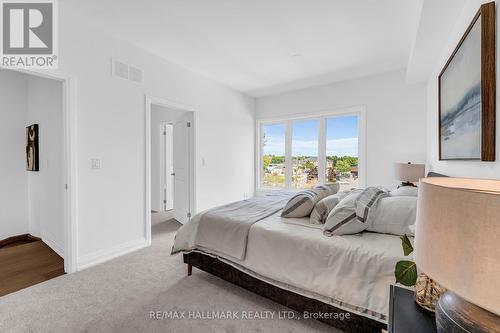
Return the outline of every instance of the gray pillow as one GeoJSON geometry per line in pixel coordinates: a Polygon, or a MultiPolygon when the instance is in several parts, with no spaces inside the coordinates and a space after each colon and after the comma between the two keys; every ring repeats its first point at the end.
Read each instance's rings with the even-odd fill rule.
{"type": "Polygon", "coordinates": [[[417,197],[418,195],[418,189],[417,187],[409,186],[402,186],[397,189],[392,191],[390,191],[390,196],[408,196],[417,197]]]}
{"type": "Polygon", "coordinates": [[[336,183],[332,184],[324,185],[317,186],[312,189],[299,192],[292,197],[287,203],[284,208],[281,215],[282,217],[291,218],[291,217],[298,218],[309,216],[317,202],[326,197],[334,194],[338,192],[340,186],[336,183]]]}
{"type": "Polygon", "coordinates": [[[405,234],[412,235],[413,233],[410,227],[416,222],[417,197],[409,196],[395,196],[391,197],[381,198],[378,202],[376,207],[370,214],[368,218],[369,227],[366,229],[369,231],[380,233],[399,235],[403,235],[405,234]]]}
{"type": "Polygon", "coordinates": [[[327,197],[319,201],[314,207],[311,213],[310,218],[310,224],[324,224],[328,215],[336,206],[340,201],[348,195],[349,191],[343,191],[327,197]]]}

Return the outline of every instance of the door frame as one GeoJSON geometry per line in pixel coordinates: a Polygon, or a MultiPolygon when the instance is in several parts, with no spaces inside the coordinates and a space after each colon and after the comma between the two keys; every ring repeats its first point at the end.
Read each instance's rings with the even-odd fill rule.
{"type": "Polygon", "coordinates": [[[77,177],[78,173],[77,162],[78,149],[77,142],[77,125],[76,121],[77,115],[77,97],[76,93],[77,85],[77,81],[75,77],[59,71],[51,71],[31,69],[14,69],[8,69],[26,74],[58,81],[62,83],[63,110],[62,114],[63,126],[63,174],[64,188],[60,190],[64,191],[64,233],[65,241],[63,257],[64,261],[64,269],[66,273],[72,273],[77,271],[78,245],[78,186],[77,177]]]}
{"type": "Polygon", "coordinates": [[[197,185],[198,159],[198,113],[192,106],[160,98],[145,93],[145,181],[145,233],[147,245],[151,246],[151,106],[156,105],[187,112],[191,112],[193,116],[193,142],[191,142],[190,171],[190,210],[193,217],[197,210],[197,197],[196,193],[197,185]]]}

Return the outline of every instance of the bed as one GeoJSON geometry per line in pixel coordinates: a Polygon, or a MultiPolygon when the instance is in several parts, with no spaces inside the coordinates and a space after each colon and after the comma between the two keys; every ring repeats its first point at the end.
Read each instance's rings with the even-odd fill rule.
{"type": "MultiPolygon", "coordinates": [[[[246,247],[243,255],[231,255],[239,251],[218,248],[218,244],[223,242],[197,242],[200,232],[200,214],[179,230],[172,253],[182,252],[184,261],[188,266],[188,276],[194,266],[298,311],[302,312],[330,314],[317,319],[348,332],[379,332],[386,327],[389,301],[389,287],[394,281],[394,269],[396,262],[404,258],[399,236],[365,232],[356,235],[325,237],[321,226],[315,226],[307,223],[308,218],[280,218],[281,209],[274,209],[250,225],[246,235],[246,247]]],[[[214,222],[209,230],[216,230],[223,227],[214,222]]],[[[216,233],[220,238],[221,228],[216,233]]],[[[232,238],[230,232],[225,239],[232,238]]],[[[282,200],[276,206],[282,207],[282,200]]]]}

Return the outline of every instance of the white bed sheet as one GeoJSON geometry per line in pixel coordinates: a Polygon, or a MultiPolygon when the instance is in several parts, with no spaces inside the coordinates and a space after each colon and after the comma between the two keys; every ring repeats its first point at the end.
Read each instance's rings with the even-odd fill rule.
{"type": "Polygon", "coordinates": [[[394,268],[397,261],[405,258],[402,250],[400,237],[396,236],[366,232],[356,235],[325,237],[321,228],[306,224],[306,218],[282,218],[277,213],[254,224],[249,233],[245,260],[237,260],[206,249],[200,249],[204,252],[215,254],[224,261],[251,275],[255,276],[269,283],[367,317],[383,322],[387,320],[390,284],[394,283],[394,268]]]}

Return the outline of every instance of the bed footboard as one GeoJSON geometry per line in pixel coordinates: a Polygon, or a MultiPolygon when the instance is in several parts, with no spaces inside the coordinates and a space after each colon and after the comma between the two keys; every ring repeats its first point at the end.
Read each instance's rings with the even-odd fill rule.
{"type": "Polygon", "coordinates": [[[274,301],[298,312],[322,313],[339,314],[331,318],[322,318],[318,320],[347,332],[354,332],[358,333],[369,332],[375,332],[380,333],[382,329],[386,330],[387,325],[379,322],[335,307],[317,300],[303,296],[275,286],[251,276],[216,258],[196,252],[193,252],[183,255],[184,263],[188,264],[188,275],[191,275],[193,266],[257,294],[274,301]],[[348,319],[346,314],[349,314],[348,319]]]}

